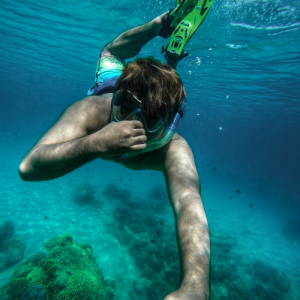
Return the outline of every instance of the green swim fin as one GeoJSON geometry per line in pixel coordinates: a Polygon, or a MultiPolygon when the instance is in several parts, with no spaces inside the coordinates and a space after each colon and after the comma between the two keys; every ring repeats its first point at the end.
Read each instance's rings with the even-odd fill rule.
{"type": "Polygon", "coordinates": [[[164,17],[162,23],[163,27],[158,34],[164,38],[169,38],[179,23],[190,13],[191,13],[198,3],[198,0],[176,0],[176,4],[174,9],[170,10],[168,14],[164,17]]]}
{"type": "MultiPolygon", "coordinates": [[[[165,57],[169,65],[176,65],[180,59],[187,56],[187,54],[184,54],[184,48],[186,44],[190,39],[201,24],[205,18],[212,4],[213,0],[199,0],[196,7],[194,7],[192,11],[185,16],[177,26],[172,34],[171,39],[167,47],[163,49],[162,53],[165,52],[165,57]]],[[[176,0],[176,5],[181,4],[180,0],[176,0]]]]}

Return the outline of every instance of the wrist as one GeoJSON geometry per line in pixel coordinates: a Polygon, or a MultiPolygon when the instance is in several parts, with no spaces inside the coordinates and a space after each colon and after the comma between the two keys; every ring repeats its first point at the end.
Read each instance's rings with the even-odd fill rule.
{"type": "Polygon", "coordinates": [[[85,137],[85,145],[87,153],[92,157],[92,159],[98,158],[102,156],[104,156],[108,154],[107,147],[105,147],[105,143],[103,139],[102,135],[103,134],[99,131],[85,137]]]}
{"type": "Polygon", "coordinates": [[[209,285],[208,280],[203,280],[203,278],[185,276],[183,280],[179,289],[179,291],[184,295],[188,295],[190,298],[187,299],[207,300],[209,297],[209,285]]]}

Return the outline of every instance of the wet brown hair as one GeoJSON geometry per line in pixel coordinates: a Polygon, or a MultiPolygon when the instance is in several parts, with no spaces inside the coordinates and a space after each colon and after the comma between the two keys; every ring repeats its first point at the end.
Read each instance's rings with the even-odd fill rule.
{"type": "Polygon", "coordinates": [[[115,92],[119,90],[129,90],[139,99],[143,101],[143,110],[148,117],[163,118],[169,110],[171,117],[181,104],[184,97],[184,94],[182,82],[176,71],[168,65],[151,57],[146,57],[144,58],[138,58],[126,64],[120,76],[115,85],[115,92]]]}

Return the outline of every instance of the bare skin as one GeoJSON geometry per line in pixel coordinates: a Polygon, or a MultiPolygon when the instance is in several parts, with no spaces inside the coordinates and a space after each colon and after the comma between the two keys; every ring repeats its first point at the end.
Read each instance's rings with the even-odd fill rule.
{"type": "MultiPolygon", "coordinates": [[[[182,281],[179,289],[166,296],[163,300],[207,300],[209,295],[208,279],[209,269],[210,245],[208,225],[200,194],[200,185],[192,151],[185,140],[176,133],[169,144],[155,151],[138,154],[122,160],[116,158],[121,154],[143,150],[146,146],[147,137],[143,124],[137,121],[110,122],[112,93],[101,96],[93,96],[80,100],[69,107],[59,119],[28,153],[20,164],[19,171],[20,177],[26,181],[50,180],[65,175],[86,163],[97,158],[114,161],[130,169],[137,170],[152,170],[164,172],[170,202],[174,213],[182,281]]],[[[119,57],[126,59],[136,55],[144,44],[157,35],[162,26],[161,21],[164,14],[149,23],[125,32],[104,48],[119,57]]]]}

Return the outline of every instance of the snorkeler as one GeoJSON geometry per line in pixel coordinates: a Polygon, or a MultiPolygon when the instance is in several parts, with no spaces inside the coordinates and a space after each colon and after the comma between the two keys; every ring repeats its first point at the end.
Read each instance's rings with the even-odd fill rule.
{"type": "Polygon", "coordinates": [[[200,194],[200,185],[192,151],[186,141],[175,132],[186,103],[186,94],[180,78],[174,68],[185,55],[183,48],[205,17],[212,2],[211,0],[186,0],[181,2],[177,0],[175,9],[156,18],[148,23],[125,32],[106,45],[101,53],[97,66],[95,84],[88,92],[89,96],[71,105],[29,152],[20,164],[19,171],[20,177],[26,181],[50,180],[64,175],[97,158],[113,161],[133,170],[152,170],[164,172],[170,202],[174,212],[181,273],[181,284],[179,289],[166,296],[164,300],[200,300],[208,299],[209,293],[208,279],[209,275],[210,243],[208,225],[200,194]],[[172,34],[171,40],[165,50],[166,58],[170,66],[150,57],[136,59],[125,65],[124,60],[134,57],[149,40],[159,35],[166,38],[172,34]]]}

